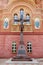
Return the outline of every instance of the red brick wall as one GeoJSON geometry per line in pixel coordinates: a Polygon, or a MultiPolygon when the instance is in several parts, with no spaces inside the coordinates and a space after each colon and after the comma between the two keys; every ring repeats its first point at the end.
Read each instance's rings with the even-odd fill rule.
{"type": "MultiPolygon", "coordinates": [[[[0,57],[2,58],[6,58],[13,57],[15,54],[12,53],[12,41],[16,41],[17,45],[17,48],[20,40],[20,36],[18,35],[0,35],[0,57]]],[[[24,35],[24,41],[26,45],[27,43],[27,41],[31,41],[32,43],[32,53],[30,54],[32,58],[33,57],[38,58],[39,57],[43,57],[43,35],[24,35]]],[[[29,55],[29,54],[28,53],[28,55],[29,55]]]]}

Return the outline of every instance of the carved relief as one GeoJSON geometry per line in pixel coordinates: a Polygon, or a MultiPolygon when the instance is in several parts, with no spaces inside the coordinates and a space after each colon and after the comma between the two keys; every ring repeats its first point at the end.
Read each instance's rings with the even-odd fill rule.
{"type": "Polygon", "coordinates": [[[40,4],[41,0],[35,0],[36,5],[37,4],[40,4]]]}

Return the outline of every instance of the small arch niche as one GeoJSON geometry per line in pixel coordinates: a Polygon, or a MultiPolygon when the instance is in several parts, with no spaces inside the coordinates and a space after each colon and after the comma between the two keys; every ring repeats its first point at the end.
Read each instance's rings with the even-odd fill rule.
{"type": "Polygon", "coordinates": [[[36,18],[34,23],[35,29],[40,29],[40,19],[38,18],[36,18]]]}
{"type": "Polygon", "coordinates": [[[8,29],[9,27],[9,19],[6,17],[4,20],[4,21],[3,25],[4,29],[8,29]]]}

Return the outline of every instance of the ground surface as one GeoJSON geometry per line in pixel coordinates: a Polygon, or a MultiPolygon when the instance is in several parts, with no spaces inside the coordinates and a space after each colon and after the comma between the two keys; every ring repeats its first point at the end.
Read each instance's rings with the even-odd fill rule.
{"type": "Polygon", "coordinates": [[[0,59],[0,65],[5,65],[5,61],[9,60],[7,59],[0,59]]]}

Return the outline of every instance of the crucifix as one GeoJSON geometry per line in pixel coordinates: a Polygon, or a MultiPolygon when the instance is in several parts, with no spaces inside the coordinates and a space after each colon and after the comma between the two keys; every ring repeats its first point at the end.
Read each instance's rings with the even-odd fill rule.
{"type": "Polygon", "coordinates": [[[20,41],[23,41],[23,36],[24,24],[22,23],[27,22],[30,24],[30,16],[27,12],[26,17],[26,19],[24,19],[24,10],[22,9],[20,9],[20,18],[19,20],[17,14],[14,14],[15,18],[14,16],[14,22],[17,22],[15,23],[20,22],[20,41]]]}
{"type": "MultiPolygon", "coordinates": [[[[14,20],[17,22],[21,21],[20,22],[20,44],[18,48],[17,55],[17,56],[12,59],[12,60],[16,61],[14,60],[19,61],[17,60],[21,61],[19,60],[23,61],[26,60],[24,61],[28,60],[26,61],[32,61],[32,59],[31,58],[27,56],[25,47],[23,39],[23,31],[24,27],[23,22],[25,21],[26,22],[30,20],[28,19],[23,19],[24,10],[22,8],[20,11],[20,20],[16,19],[14,20]]],[[[28,15],[28,14],[27,13],[27,15],[28,15]]]]}

